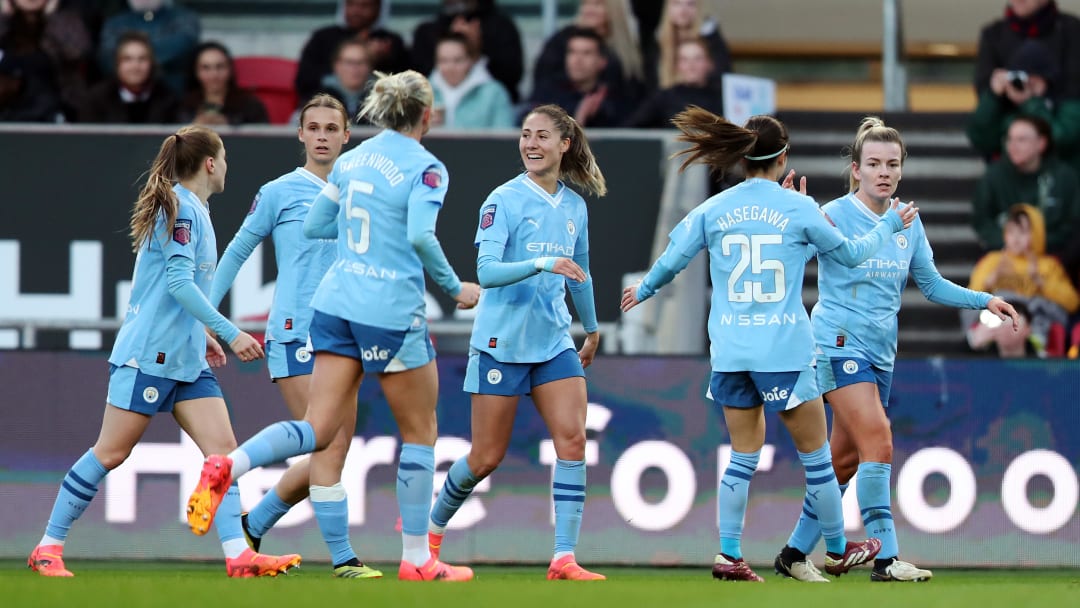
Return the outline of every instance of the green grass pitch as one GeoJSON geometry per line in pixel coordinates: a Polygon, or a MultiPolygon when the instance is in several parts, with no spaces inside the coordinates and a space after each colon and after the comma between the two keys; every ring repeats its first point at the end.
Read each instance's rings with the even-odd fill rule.
{"type": "Polygon", "coordinates": [[[935,580],[925,583],[889,584],[871,583],[865,566],[828,584],[806,584],[771,576],[771,568],[756,568],[767,579],[763,585],[712,581],[708,568],[595,568],[608,575],[609,581],[584,583],[545,581],[545,567],[476,566],[477,580],[467,583],[403,583],[396,580],[396,567],[382,566],[388,577],[377,580],[333,580],[325,563],[312,563],[279,578],[232,580],[225,577],[223,565],[185,562],[90,562],[76,559],[67,565],[76,573],[75,579],[46,579],[27,570],[24,562],[0,561],[0,604],[8,608],[36,607],[49,608],[207,607],[224,608],[341,608],[372,607],[475,608],[479,606],[560,608],[567,607],[677,608],[699,606],[810,608],[820,607],[923,608],[968,606],[1018,608],[1029,606],[1075,606],[1080,594],[1080,570],[937,570],[935,580]]]}

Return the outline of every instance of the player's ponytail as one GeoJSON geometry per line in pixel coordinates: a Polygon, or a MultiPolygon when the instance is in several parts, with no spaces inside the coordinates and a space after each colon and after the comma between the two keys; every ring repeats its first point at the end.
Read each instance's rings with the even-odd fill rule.
{"type": "Polygon", "coordinates": [[[583,130],[578,122],[561,107],[553,104],[539,106],[530,111],[529,114],[543,114],[551,119],[561,138],[570,140],[570,147],[563,155],[559,166],[560,175],[587,192],[599,197],[605,196],[607,192],[606,181],[600,169],[583,130]]]}
{"type": "Polygon", "coordinates": [[[148,173],[147,181],[134,205],[130,222],[130,233],[134,251],[138,251],[151,235],[156,220],[160,214],[164,214],[165,227],[172,228],[178,212],[178,203],[172,189],[176,182],[192,177],[200,171],[206,158],[213,158],[217,156],[223,145],[217,133],[204,127],[186,126],[169,136],[163,141],[148,173]]]}
{"type": "Polygon", "coordinates": [[[709,165],[715,173],[722,174],[739,163],[744,163],[747,173],[761,172],[771,167],[788,148],[788,133],[782,122],[770,116],[760,115],[751,117],[742,128],[715,114],[697,106],[691,106],[686,110],[676,115],[671,122],[683,133],[677,139],[692,145],[688,148],[676,153],[673,157],[688,155],[680,167],[680,171],[697,162],[709,165]]]}
{"type": "Polygon", "coordinates": [[[424,76],[412,69],[404,72],[393,74],[374,72],[377,78],[360,111],[359,116],[380,127],[397,131],[409,131],[419,123],[425,110],[433,104],[434,94],[430,84],[424,76]]]}
{"type": "Polygon", "coordinates": [[[894,128],[886,126],[883,120],[875,116],[868,116],[863,118],[857,131],[854,142],[849,149],[845,151],[845,157],[848,161],[845,173],[849,181],[849,192],[857,191],[858,183],[853,174],[853,163],[861,164],[864,145],[868,142],[895,143],[900,146],[901,156],[901,166],[906,159],[907,151],[900,133],[894,128]]]}

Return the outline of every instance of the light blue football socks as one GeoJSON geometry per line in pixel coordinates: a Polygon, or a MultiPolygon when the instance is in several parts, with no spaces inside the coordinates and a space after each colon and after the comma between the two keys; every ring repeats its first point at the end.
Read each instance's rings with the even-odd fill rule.
{"type": "Polygon", "coordinates": [[[810,453],[797,452],[806,472],[806,492],[803,506],[810,505],[810,511],[817,515],[822,534],[825,538],[828,552],[844,554],[847,541],[845,536],[840,489],[832,465],[829,442],[827,440],[822,447],[810,453]]]}
{"type": "Polygon", "coordinates": [[[554,553],[555,559],[574,552],[579,538],[585,498],[586,480],[586,472],[585,461],[572,461],[557,459],[553,477],[552,489],[555,517],[555,534],[554,553]]]}
{"type": "Polygon", "coordinates": [[[64,477],[47,524],[45,535],[41,545],[63,545],[74,521],[79,518],[97,493],[99,482],[109,473],[96,457],[91,448],[74,464],[64,477]]]}
{"type": "MultiPolygon", "coordinates": [[[[808,498],[804,496],[803,510],[797,523],[786,545],[794,548],[806,555],[811,554],[821,537],[821,529],[818,523],[817,516],[808,498]]],[[[850,484],[838,484],[842,498],[850,484]]]]}
{"type": "Polygon", "coordinates": [[[467,458],[463,456],[453,463],[448,472],[445,481],[431,512],[430,519],[430,531],[440,534],[444,533],[449,521],[472,492],[475,487],[481,480],[472,474],[467,463],[467,458]]]}
{"type": "Polygon", "coordinates": [[[265,428],[249,439],[227,456],[233,461],[232,476],[235,480],[252,469],[284,461],[288,458],[312,452],[315,447],[315,434],[311,424],[306,421],[287,420],[275,423],[265,428]]]}
{"type": "Polygon", "coordinates": [[[422,567],[430,557],[427,539],[427,529],[432,499],[434,467],[434,446],[407,443],[402,445],[397,474],[397,499],[402,522],[403,560],[422,567]]]}
{"type": "Polygon", "coordinates": [[[337,483],[332,486],[309,486],[309,498],[312,505],[319,528],[330,552],[333,564],[335,568],[357,558],[356,554],[350,544],[348,532],[348,511],[346,493],[341,484],[337,483]]]}
{"type": "Polygon", "coordinates": [[[881,540],[882,546],[877,559],[888,559],[898,556],[898,544],[893,517],[891,511],[891,494],[890,490],[891,464],[866,462],[859,465],[857,476],[857,496],[863,522],[868,535],[881,540]]]}
{"type": "Polygon", "coordinates": [[[244,538],[240,516],[241,512],[241,506],[238,483],[234,481],[222,499],[214,521],[214,524],[226,558],[236,558],[248,547],[244,538]]]}
{"type": "Polygon", "coordinates": [[[748,498],[748,489],[759,462],[760,450],[752,453],[743,453],[732,450],[729,463],[720,482],[718,490],[718,516],[721,553],[731,558],[742,559],[741,541],[748,498]]]}
{"type": "Polygon", "coordinates": [[[291,505],[284,502],[278,495],[275,488],[267,492],[256,506],[248,515],[248,533],[254,537],[261,538],[291,509],[291,505]]]}

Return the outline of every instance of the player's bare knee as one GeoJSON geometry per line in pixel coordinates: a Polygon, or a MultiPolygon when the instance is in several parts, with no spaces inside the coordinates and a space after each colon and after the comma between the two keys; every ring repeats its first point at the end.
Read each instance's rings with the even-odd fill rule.
{"type": "Polygon", "coordinates": [[[569,435],[557,436],[553,437],[555,450],[558,457],[563,460],[577,461],[584,460],[586,436],[583,430],[582,432],[569,435]]]}
{"type": "Polygon", "coordinates": [[[109,471],[113,470],[125,462],[130,453],[131,449],[102,448],[95,446],[94,451],[94,455],[105,469],[109,471]]]}
{"type": "Polygon", "coordinates": [[[888,425],[868,430],[860,435],[858,442],[858,460],[865,462],[872,462],[891,463],[893,448],[891,431],[888,425]]]}
{"type": "Polygon", "coordinates": [[[855,476],[857,472],[859,462],[857,457],[853,459],[846,458],[841,461],[833,461],[834,472],[839,484],[845,484],[850,482],[855,476]]]}
{"type": "Polygon", "coordinates": [[[332,423],[328,420],[312,419],[310,418],[306,420],[312,427],[314,438],[314,451],[325,450],[331,445],[339,430],[338,425],[332,423]]]}
{"type": "Polygon", "coordinates": [[[413,420],[403,421],[399,428],[403,443],[433,446],[437,438],[437,423],[435,417],[431,416],[413,420]]]}
{"type": "Polygon", "coordinates": [[[893,452],[891,441],[890,442],[877,445],[864,456],[862,460],[866,462],[886,463],[891,464],[892,460],[893,452]]]}
{"type": "Polygon", "coordinates": [[[469,469],[473,476],[479,479],[486,478],[498,467],[505,456],[506,451],[505,447],[499,450],[497,447],[488,448],[474,444],[473,448],[467,458],[467,462],[469,469]]]}

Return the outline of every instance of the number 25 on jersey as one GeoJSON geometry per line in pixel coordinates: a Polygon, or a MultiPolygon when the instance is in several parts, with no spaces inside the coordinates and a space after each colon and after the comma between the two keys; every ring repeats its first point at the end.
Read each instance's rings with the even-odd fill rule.
{"type": "Polygon", "coordinates": [[[728,279],[728,301],[744,303],[746,302],[769,303],[782,301],[786,294],[785,279],[785,269],[781,260],[777,259],[764,258],[762,254],[762,246],[782,243],[782,234],[726,234],[721,241],[723,255],[730,255],[734,252],[738,252],[739,258],[728,279]],[[774,276],[773,291],[765,292],[762,281],[741,280],[748,267],[753,275],[771,271],[774,276]]]}

